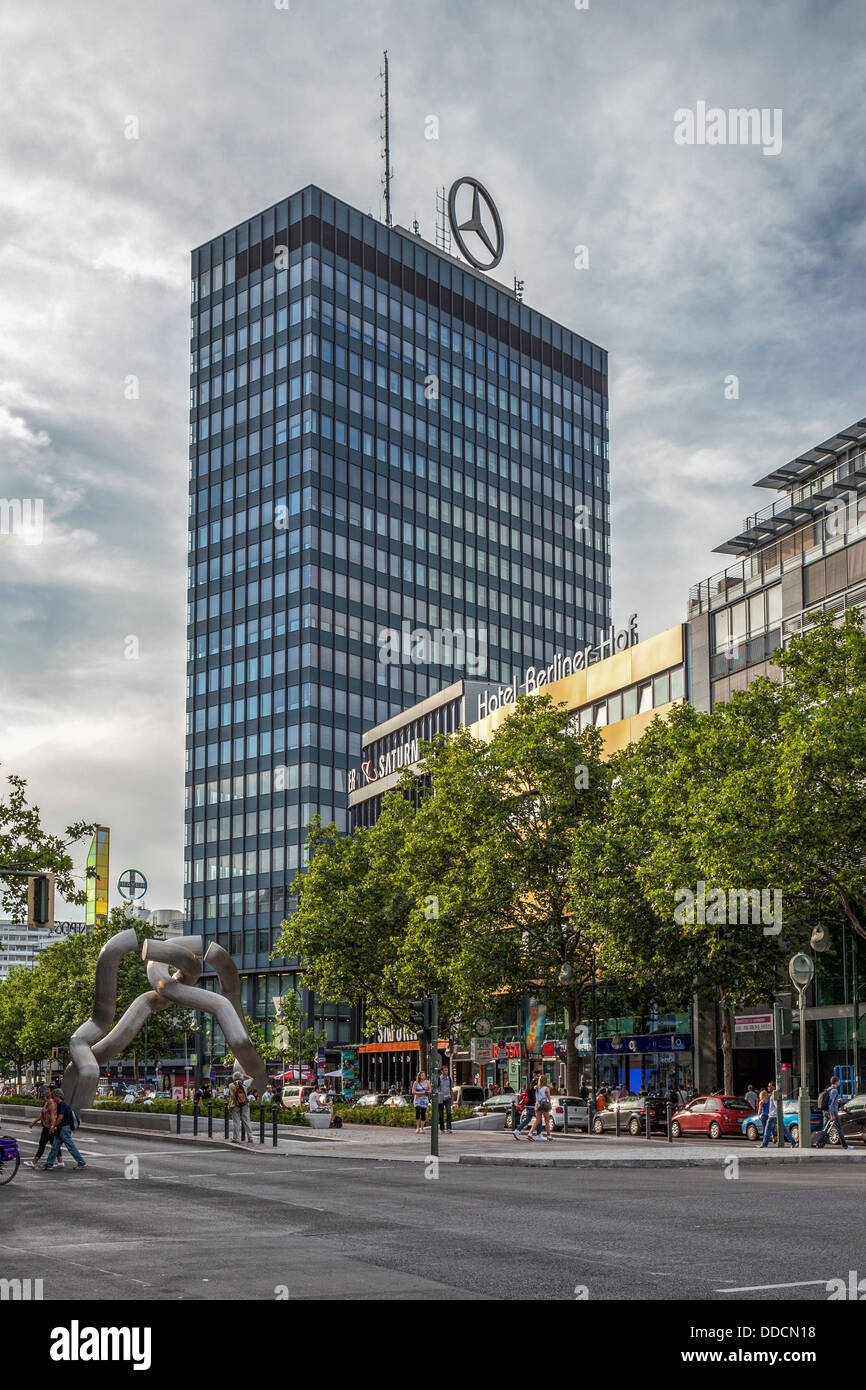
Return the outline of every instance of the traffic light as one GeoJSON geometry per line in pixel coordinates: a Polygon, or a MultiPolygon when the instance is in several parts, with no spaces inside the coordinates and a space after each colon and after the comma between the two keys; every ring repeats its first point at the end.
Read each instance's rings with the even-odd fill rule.
{"type": "Polygon", "coordinates": [[[432,1000],[428,997],[412,1001],[410,1018],[413,1027],[419,1040],[430,1041],[432,1034],[432,1000]]]}
{"type": "Polygon", "coordinates": [[[55,1060],[58,1056],[58,1047],[54,1046],[52,1049],[52,1056],[55,1060]]]}
{"type": "Polygon", "coordinates": [[[52,927],[54,915],[54,876],[51,872],[29,876],[27,882],[27,927],[52,927]]]}

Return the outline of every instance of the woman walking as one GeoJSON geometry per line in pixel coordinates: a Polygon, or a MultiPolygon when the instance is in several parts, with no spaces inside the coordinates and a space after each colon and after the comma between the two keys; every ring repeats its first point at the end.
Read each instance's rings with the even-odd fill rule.
{"type": "MultiPolygon", "coordinates": [[[[53,1089],[50,1085],[46,1088],[44,1102],[41,1108],[40,1115],[30,1123],[29,1128],[33,1128],[35,1124],[41,1123],[42,1128],[38,1147],[33,1159],[26,1161],[24,1165],[31,1168],[38,1168],[40,1159],[46,1148],[53,1143],[53,1131],[57,1117],[57,1107],[53,1095],[53,1089]]],[[[59,1158],[56,1166],[62,1166],[62,1159],[59,1158]]]]}
{"type": "Polygon", "coordinates": [[[421,1071],[417,1076],[412,1086],[412,1092],[414,1100],[415,1114],[415,1135],[423,1135],[425,1127],[427,1108],[430,1096],[430,1085],[425,1072],[421,1071]]]}

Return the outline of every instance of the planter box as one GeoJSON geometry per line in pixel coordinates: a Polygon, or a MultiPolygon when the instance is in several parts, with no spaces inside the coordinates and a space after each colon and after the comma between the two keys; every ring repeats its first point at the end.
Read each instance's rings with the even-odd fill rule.
{"type": "Polygon", "coordinates": [[[330,1127],[331,1115],[326,1113],[310,1112],[306,1114],[306,1122],[308,1126],[314,1129],[327,1129],[330,1127]]]}
{"type": "Polygon", "coordinates": [[[505,1130],[505,1111],[502,1112],[454,1121],[453,1129],[461,1128],[479,1130],[505,1130]]]}

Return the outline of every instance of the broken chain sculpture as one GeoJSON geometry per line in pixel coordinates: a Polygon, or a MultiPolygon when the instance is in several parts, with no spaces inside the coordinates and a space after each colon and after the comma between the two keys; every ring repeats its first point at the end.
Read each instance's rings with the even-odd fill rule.
{"type": "Polygon", "coordinates": [[[241,1005],[240,978],[235,963],[225,949],[212,941],[203,958],[215,970],[222,993],[198,987],[197,982],[202,972],[202,937],[189,936],[168,940],[147,939],[141,951],[151,989],[137,997],[112,1028],[117,1002],[117,981],[119,965],[124,956],[139,947],[136,931],[130,927],[112,936],[104,945],[97,960],[94,988],[94,1005],[91,1017],[76,1030],[69,1041],[70,1060],[63,1077],[64,1097],[75,1111],[92,1106],[97,1090],[101,1064],[123,1051],[153,1014],[174,1006],[209,1013],[216,1019],[236,1060],[233,1072],[248,1074],[261,1095],[268,1085],[267,1070],[247,1031],[241,1005]]]}

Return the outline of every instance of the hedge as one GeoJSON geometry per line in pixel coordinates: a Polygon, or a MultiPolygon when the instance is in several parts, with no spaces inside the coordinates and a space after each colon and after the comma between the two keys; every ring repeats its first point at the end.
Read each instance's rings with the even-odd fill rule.
{"type": "MultiPolygon", "coordinates": [[[[415,1121],[413,1106],[384,1106],[367,1106],[341,1107],[339,1112],[344,1124],[371,1124],[395,1127],[414,1127],[415,1121]]],[[[452,1114],[453,1119],[469,1118],[475,1116],[475,1108],[471,1106],[453,1107],[452,1114]]]]}

